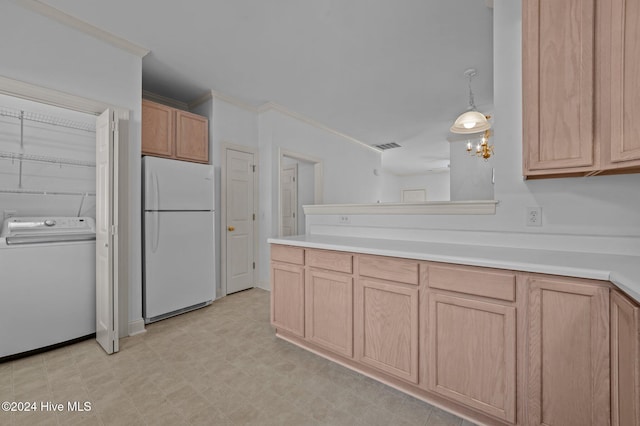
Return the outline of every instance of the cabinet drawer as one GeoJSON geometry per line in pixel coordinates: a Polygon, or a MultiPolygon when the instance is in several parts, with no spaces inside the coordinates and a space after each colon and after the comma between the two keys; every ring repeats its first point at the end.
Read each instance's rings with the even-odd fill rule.
{"type": "Polygon", "coordinates": [[[417,261],[402,259],[392,258],[381,256],[372,256],[364,255],[359,257],[359,275],[410,284],[417,285],[419,281],[419,270],[417,261]]]}
{"type": "Polygon", "coordinates": [[[304,248],[280,245],[271,245],[271,260],[302,265],[304,264],[304,248]]]}
{"type": "Polygon", "coordinates": [[[307,250],[306,259],[306,263],[308,266],[325,269],[338,272],[352,273],[352,260],[353,256],[351,254],[321,250],[307,250]]]}
{"type": "Polygon", "coordinates": [[[510,301],[515,301],[515,274],[510,272],[493,270],[484,268],[460,266],[429,265],[428,274],[428,286],[432,288],[445,290],[503,300],[510,301]]]}

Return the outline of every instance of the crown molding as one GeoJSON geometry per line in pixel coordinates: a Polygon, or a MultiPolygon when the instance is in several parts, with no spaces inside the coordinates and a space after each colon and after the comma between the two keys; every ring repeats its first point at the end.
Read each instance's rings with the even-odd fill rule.
{"type": "Polygon", "coordinates": [[[66,26],[77,30],[88,35],[141,58],[147,55],[150,51],[149,49],[142,47],[131,42],[99,28],[71,15],[65,13],[60,10],[36,0],[14,0],[15,3],[24,8],[33,11],[58,22],[66,26]]]}
{"type": "Polygon", "coordinates": [[[212,91],[208,91],[199,97],[189,102],[188,101],[188,106],[189,110],[190,110],[199,106],[203,104],[209,100],[213,99],[212,91]]]}
{"type": "Polygon", "coordinates": [[[270,110],[274,110],[305,123],[315,127],[333,134],[350,142],[355,143],[378,153],[382,153],[382,150],[381,150],[352,137],[325,125],[306,116],[290,110],[283,106],[274,102],[267,102],[259,107],[258,110],[260,113],[265,112],[270,110]]]}
{"type": "Polygon", "coordinates": [[[212,97],[226,102],[246,110],[255,113],[259,112],[258,108],[252,105],[242,101],[229,95],[228,95],[212,90],[211,93],[212,97]]]}
{"type": "Polygon", "coordinates": [[[238,107],[254,113],[258,113],[259,109],[253,105],[249,104],[229,95],[224,94],[216,91],[212,90],[205,93],[201,96],[188,103],[188,108],[191,109],[196,107],[212,99],[217,99],[221,100],[238,107]]]}
{"type": "Polygon", "coordinates": [[[191,106],[185,102],[180,101],[173,99],[144,90],[142,92],[142,98],[151,101],[155,102],[178,109],[189,111],[191,106]]]}
{"type": "Polygon", "coordinates": [[[272,110],[277,111],[292,118],[333,134],[350,142],[355,143],[379,153],[383,151],[325,125],[301,114],[290,110],[280,104],[270,101],[256,107],[231,96],[212,90],[195,99],[188,104],[189,109],[194,108],[212,99],[218,99],[239,107],[251,112],[259,114],[272,110]]]}

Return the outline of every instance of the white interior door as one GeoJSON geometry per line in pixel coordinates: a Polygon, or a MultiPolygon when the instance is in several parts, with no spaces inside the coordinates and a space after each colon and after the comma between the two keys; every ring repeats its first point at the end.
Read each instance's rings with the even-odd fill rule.
{"type": "Polygon", "coordinates": [[[254,201],[254,156],[250,153],[227,149],[226,154],[226,224],[221,225],[225,227],[226,239],[226,286],[228,294],[254,287],[254,222],[255,218],[254,201]]]}
{"type": "Polygon", "coordinates": [[[107,110],[98,117],[96,124],[96,339],[106,352],[110,354],[118,351],[118,319],[117,252],[117,190],[118,186],[117,161],[117,128],[113,111],[107,110]]]}
{"type": "Polygon", "coordinates": [[[298,192],[297,187],[298,164],[292,164],[282,168],[280,175],[280,200],[281,206],[280,210],[281,214],[280,220],[281,228],[280,236],[289,236],[297,234],[297,221],[296,217],[298,192]]]}

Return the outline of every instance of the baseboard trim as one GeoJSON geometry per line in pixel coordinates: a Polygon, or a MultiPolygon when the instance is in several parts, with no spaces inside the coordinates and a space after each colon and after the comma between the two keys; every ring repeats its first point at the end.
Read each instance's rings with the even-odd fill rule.
{"type": "Polygon", "coordinates": [[[146,332],[145,326],[144,319],[140,318],[140,319],[133,321],[129,322],[128,328],[129,332],[129,336],[132,336],[146,332]]]}
{"type": "Polygon", "coordinates": [[[269,282],[259,281],[256,286],[258,288],[262,289],[266,291],[270,291],[270,284],[269,282]]]}

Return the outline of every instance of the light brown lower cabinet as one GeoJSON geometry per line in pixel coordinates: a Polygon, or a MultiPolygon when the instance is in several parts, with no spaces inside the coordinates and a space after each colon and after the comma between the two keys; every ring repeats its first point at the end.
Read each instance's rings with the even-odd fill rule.
{"type": "Polygon", "coordinates": [[[609,289],[605,286],[577,283],[578,280],[532,276],[527,281],[529,291],[527,372],[526,377],[528,388],[527,397],[528,425],[565,426],[605,426],[610,424],[609,311],[609,289]]]}
{"type": "Polygon", "coordinates": [[[611,346],[612,414],[612,426],[640,426],[640,307],[634,304],[619,292],[613,291],[611,295],[611,346]]]}
{"type": "Polygon", "coordinates": [[[489,425],[566,426],[640,426],[640,306],[620,293],[608,282],[387,257],[273,245],[271,272],[271,319],[278,336],[417,397],[480,423],[489,425]]]}
{"type": "Polygon", "coordinates": [[[381,280],[362,279],[358,280],[358,291],[356,313],[356,340],[358,347],[356,354],[358,361],[392,376],[413,383],[418,383],[418,286],[405,285],[381,280]]]}
{"type": "Polygon", "coordinates": [[[304,316],[305,280],[304,266],[299,265],[271,262],[271,324],[277,328],[284,330],[300,337],[304,337],[305,327],[304,316]]]}
{"type": "Polygon", "coordinates": [[[450,399],[512,423],[516,421],[516,308],[502,304],[447,295],[431,291],[428,295],[429,334],[427,354],[428,389],[450,399]]]}
{"type": "Polygon", "coordinates": [[[306,275],[305,305],[306,327],[306,338],[311,342],[349,358],[353,358],[353,279],[351,275],[314,269],[308,269],[306,275]]]}

